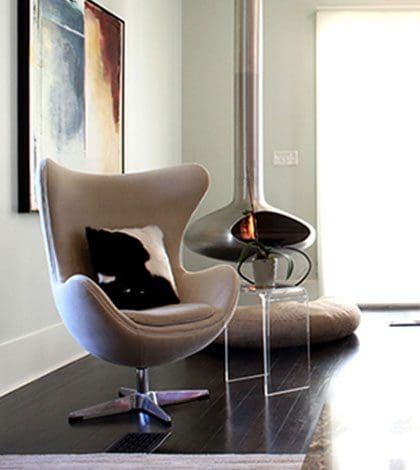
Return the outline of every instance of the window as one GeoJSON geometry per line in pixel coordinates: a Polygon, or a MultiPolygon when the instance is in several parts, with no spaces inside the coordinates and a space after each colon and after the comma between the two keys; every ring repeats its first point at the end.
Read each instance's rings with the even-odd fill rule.
{"type": "Polygon", "coordinates": [[[342,11],[318,11],[317,18],[317,131],[318,199],[321,288],[326,295],[349,295],[360,303],[420,303],[420,10],[342,11]]]}

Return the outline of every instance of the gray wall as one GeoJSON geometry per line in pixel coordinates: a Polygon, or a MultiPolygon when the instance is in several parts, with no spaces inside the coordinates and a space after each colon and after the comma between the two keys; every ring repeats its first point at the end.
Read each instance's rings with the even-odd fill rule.
{"type": "MultiPolygon", "coordinates": [[[[269,203],[295,214],[317,226],[316,201],[316,133],[315,110],[315,11],[319,7],[394,5],[398,7],[398,1],[380,0],[331,0],[324,2],[317,0],[264,0],[264,168],[266,196],[269,203]],[[271,165],[274,150],[299,150],[300,161],[298,167],[279,167],[271,165]]],[[[209,193],[197,216],[223,206],[230,201],[232,194],[233,158],[233,0],[183,0],[183,160],[201,162],[211,171],[212,183],[209,193]]],[[[187,251],[185,255],[186,264],[193,268],[209,265],[211,261],[187,251]]],[[[317,267],[317,253],[315,245],[309,251],[317,267]]],[[[407,0],[404,5],[420,5],[418,0],[407,0]]],[[[316,278],[317,270],[313,269],[312,278],[316,278]]]]}
{"type": "MultiPolygon", "coordinates": [[[[47,269],[40,231],[38,214],[16,214],[17,177],[16,74],[16,0],[0,0],[0,100],[2,107],[0,118],[0,144],[2,151],[0,178],[0,230],[1,250],[0,278],[0,391],[1,395],[80,356],[83,352],[66,331],[54,307],[50,292],[47,269]]],[[[127,35],[126,78],[126,159],[128,171],[152,168],[179,163],[181,159],[181,51],[182,5],[181,0],[103,0],[102,3],[126,20],[127,35]]]]}

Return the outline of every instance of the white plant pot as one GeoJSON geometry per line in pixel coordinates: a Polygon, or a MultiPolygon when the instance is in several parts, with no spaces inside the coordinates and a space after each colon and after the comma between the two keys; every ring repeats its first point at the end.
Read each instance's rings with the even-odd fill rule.
{"type": "Polygon", "coordinates": [[[273,287],[275,284],[275,282],[277,275],[278,258],[269,258],[267,259],[253,259],[253,268],[254,280],[256,288],[273,287]]]}

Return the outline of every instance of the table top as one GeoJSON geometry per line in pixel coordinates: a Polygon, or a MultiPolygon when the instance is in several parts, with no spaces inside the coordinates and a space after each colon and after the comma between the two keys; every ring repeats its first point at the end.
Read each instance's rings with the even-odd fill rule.
{"type": "Polygon", "coordinates": [[[282,284],[278,284],[271,287],[257,287],[254,285],[248,285],[242,284],[240,289],[242,293],[249,294],[255,294],[261,296],[273,297],[280,298],[302,298],[307,299],[308,295],[306,289],[300,286],[289,286],[282,284]]]}

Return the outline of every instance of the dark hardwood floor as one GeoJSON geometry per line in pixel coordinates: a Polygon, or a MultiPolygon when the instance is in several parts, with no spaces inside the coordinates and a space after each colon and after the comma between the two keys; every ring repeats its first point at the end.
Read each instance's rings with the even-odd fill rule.
{"type": "MultiPolygon", "coordinates": [[[[169,453],[229,453],[238,452],[301,453],[306,452],[325,401],[343,400],[343,388],[350,397],[353,389],[359,400],[363,399],[366,382],[372,388],[376,382],[381,388],[392,382],[393,373],[399,377],[417,370],[417,359],[420,355],[420,327],[404,328],[389,328],[389,320],[411,314],[391,310],[365,312],[358,334],[330,344],[312,346],[312,380],[310,390],[266,399],[263,395],[261,378],[225,385],[223,372],[223,352],[221,348],[209,348],[185,360],[151,370],[151,384],[154,389],[210,388],[210,399],[166,408],[173,418],[172,426],[168,427],[141,414],[121,415],[69,425],[67,415],[70,411],[114,398],[120,386],[134,386],[134,371],[128,368],[112,365],[91,357],[84,358],[0,399],[0,453],[82,453],[101,452],[128,432],[172,432],[158,451],[169,453]],[[343,380],[350,375],[351,380],[343,385],[343,380]]],[[[244,351],[243,356],[244,361],[260,360],[256,352],[244,351]]],[[[357,408],[359,402],[349,399],[345,406],[357,408]]],[[[373,399],[381,390],[370,390],[366,395],[373,399]]],[[[293,354],[291,350],[279,350],[276,354],[293,354]]],[[[414,400],[415,394],[410,393],[410,399],[414,400]]]]}

